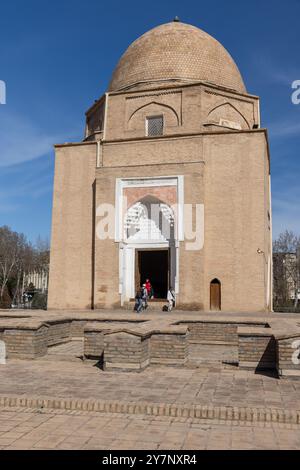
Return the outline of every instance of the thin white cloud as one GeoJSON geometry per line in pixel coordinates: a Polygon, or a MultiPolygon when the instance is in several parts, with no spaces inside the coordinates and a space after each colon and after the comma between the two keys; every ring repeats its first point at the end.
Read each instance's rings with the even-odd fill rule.
{"type": "Polygon", "coordinates": [[[291,137],[296,135],[300,135],[300,119],[298,122],[294,120],[293,121],[289,120],[282,120],[282,121],[269,124],[268,129],[270,134],[272,138],[276,138],[291,137]]]}
{"type": "MultiPolygon", "coordinates": [[[[38,158],[51,152],[54,144],[66,141],[66,137],[71,137],[66,132],[58,133],[51,132],[47,133],[26,117],[12,113],[5,109],[5,112],[1,112],[0,127],[0,167],[5,167],[15,165],[38,158]]],[[[73,137],[75,136],[72,131],[73,137]]]]}
{"type": "Polygon", "coordinates": [[[17,199],[17,200],[24,201],[29,198],[37,199],[42,196],[51,192],[52,190],[52,185],[49,181],[49,178],[44,178],[39,181],[34,181],[30,184],[21,185],[19,184],[13,184],[12,186],[5,188],[5,190],[0,192],[0,202],[3,203],[3,201],[9,201],[17,199]]]}
{"type": "Polygon", "coordinates": [[[254,65],[257,70],[258,74],[263,76],[265,81],[276,84],[283,85],[290,88],[294,80],[300,79],[300,74],[298,69],[289,65],[285,64],[284,59],[279,63],[277,63],[266,55],[256,55],[253,59],[254,65]]]}

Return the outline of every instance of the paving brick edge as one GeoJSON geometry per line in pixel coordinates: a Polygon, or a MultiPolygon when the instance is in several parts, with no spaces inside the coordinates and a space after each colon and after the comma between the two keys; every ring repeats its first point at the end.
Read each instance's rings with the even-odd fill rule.
{"type": "Polygon", "coordinates": [[[270,408],[248,407],[195,405],[185,404],[162,404],[146,402],[129,402],[101,400],[65,399],[49,398],[11,397],[2,396],[0,399],[0,407],[20,407],[36,409],[53,409],[60,410],[89,411],[96,412],[154,416],[175,417],[218,420],[223,421],[234,421],[270,423],[300,424],[300,410],[294,410],[270,408]]]}

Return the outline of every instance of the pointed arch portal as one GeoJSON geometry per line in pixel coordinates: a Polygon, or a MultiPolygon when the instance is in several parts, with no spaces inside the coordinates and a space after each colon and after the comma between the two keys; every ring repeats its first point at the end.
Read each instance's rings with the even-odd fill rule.
{"type": "Polygon", "coordinates": [[[171,207],[156,197],[147,195],[129,207],[125,215],[124,228],[124,237],[129,245],[136,243],[140,243],[135,248],[134,256],[135,260],[134,269],[134,280],[135,292],[139,290],[142,284],[149,279],[152,285],[154,298],[159,299],[166,299],[168,288],[175,283],[175,271],[170,267],[174,265],[174,232],[175,218],[174,213],[171,207]]]}
{"type": "Polygon", "coordinates": [[[178,181],[179,177],[160,177],[156,178],[143,178],[131,180],[120,180],[116,193],[117,199],[121,196],[119,206],[117,205],[116,233],[119,238],[120,245],[119,268],[120,275],[119,290],[121,297],[121,304],[135,297],[136,292],[148,278],[152,285],[154,293],[154,299],[166,299],[168,287],[173,287],[178,294],[178,282],[179,238],[178,233],[182,223],[178,218],[178,208],[174,211],[173,205],[177,206],[179,197],[178,181]]]}

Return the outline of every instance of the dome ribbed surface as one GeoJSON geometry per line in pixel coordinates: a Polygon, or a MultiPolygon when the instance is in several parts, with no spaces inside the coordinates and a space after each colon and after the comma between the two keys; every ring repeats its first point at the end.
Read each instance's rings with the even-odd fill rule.
{"type": "Polygon", "coordinates": [[[205,32],[194,26],[178,22],[171,22],[157,27],[147,32],[131,44],[121,58],[113,74],[108,91],[117,91],[141,83],[147,84],[155,82],[172,80],[187,81],[201,81],[228,88],[242,93],[246,92],[245,86],[237,65],[224,47],[215,39],[205,32]]]}

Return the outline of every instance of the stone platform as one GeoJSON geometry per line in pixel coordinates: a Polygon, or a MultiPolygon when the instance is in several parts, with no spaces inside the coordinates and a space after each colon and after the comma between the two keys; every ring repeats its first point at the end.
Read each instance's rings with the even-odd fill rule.
{"type": "MultiPolygon", "coordinates": [[[[53,409],[63,411],[89,411],[101,414],[105,413],[184,418],[207,420],[220,420],[221,422],[280,423],[300,425],[300,381],[291,379],[279,380],[275,374],[263,372],[255,374],[251,371],[235,368],[229,369],[221,365],[213,365],[190,369],[159,366],[150,366],[139,374],[128,372],[116,373],[112,371],[104,371],[95,366],[95,362],[83,361],[61,360],[60,355],[53,352],[52,356],[30,360],[11,359],[5,366],[0,366],[0,409],[4,407],[15,407],[44,411],[53,409]]],[[[67,356],[71,359],[73,346],[80,347],[80,342],[76,341],[69,344],[67,356]]],[[[61,349],[61,345],[53,348],[61,349]]]]}
{"type": "Polygon", "coordinates": [[[160,448],[281,448],[300,448],[300,381],[287,374],[278,379],[279,367],[285,359],[281,345],[299,335],[299,317],[294,315],[211,314],[188,312],[175,312],[168,314],[153,312],[140,315],[123,311],[107,312],[49,312],[4,312],[1,322],[1,337],[7,348],[7,364],[0,364],[0,449],[37,448],[69,449],[74,448],[160,448]],[[209,439],[205,439],[203,428],[209,431],[209,439]]]}
{"type": "Polygon", "coordinates": [[[75,339],[83,341],[82,359],[96,361],[104,370],[133,371],[141,371],[150,366],[166,366],[191,368],[212,363],[222,363],[230,366],[253,370],[273,370],[281,377],[300,377],[300,368],[297,349],[300,342],[300,316],[289,314],[219,313],[182,312],[178,311],[166,313],[152,309],[141,314],[121,310],[107,311],[32,311],[26,310],[0,311],[0,340],[5,344],[7,360],[16,359],[33,359],[49,357],[53,346],[67,343],[75,339]]]}

